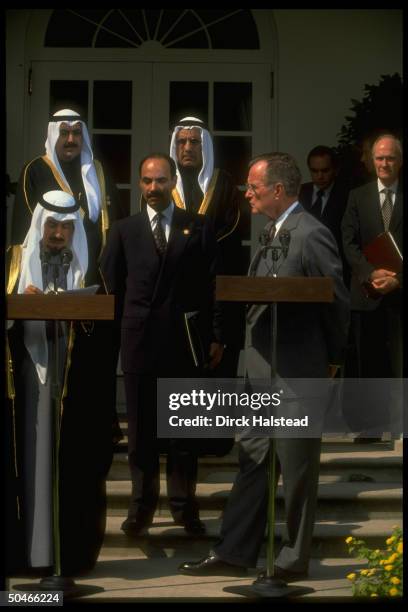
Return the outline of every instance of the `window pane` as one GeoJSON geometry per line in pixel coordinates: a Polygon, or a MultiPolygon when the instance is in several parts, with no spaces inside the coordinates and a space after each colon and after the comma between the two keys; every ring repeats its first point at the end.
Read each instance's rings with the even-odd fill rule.
{"type": "Polygon", "coordinates": [[[248,163],[251,158],[252,152],[252,137],[214,136],[215,165],[229,172],[233,177],[236,184],[239,185],[246,183],[248,170],[248,163]]]}
{"type": "Polygon", "coordinates": [[[207,125],[208,121],[208,82],[170,82],[170,92],[169,127],[173,128],[179,120],[186,116],[192,116],[202,119],[207,125]]]}
{"type": "Polygon", "coordinates": [[[97,129],[131,129],[132,100],[132,81],[94,81],[93,111],[93,126],[97,129]]]}
{"type": "Polygon", "coordinates": [[[114,135],[94,134],[93,141],[94,154],[96,158],[100,160],[107,170],[115,183],[130,183],[131,138],[130,135],[114,135]]]}
{"type": "Polygon", "coordinates": [[[214,130],[242,131],[251,131],[252,127],[252,83],[241,83],[227,82],[221,83],[214,83],[214,130]]]}
{"type": "Polygon", "coordinates": [[[83,118],[87,121],[88,115],[88,81],[64,80],[50,80],[50,114],[53,114],[58,111],[64,109],[71,109],[80,113],[83,118]]]}

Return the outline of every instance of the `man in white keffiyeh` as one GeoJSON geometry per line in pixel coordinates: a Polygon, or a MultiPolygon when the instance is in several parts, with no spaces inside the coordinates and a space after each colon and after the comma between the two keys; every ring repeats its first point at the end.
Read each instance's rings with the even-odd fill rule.
{"type": "MultiPolygon", "coordinates": [[[[25,294],[46,293],[53,289],[54,281],[57,285],[57,289],[72,289],[82,287],[88,264],[88,253],[86,237],[77,204],[72,196],[62,191],[51,191],[44,194],[34,210],[31,225],[22,247],[20,274],[17,292],[25,294]],[[70,254],[68,257],[67,274],[64,274],[61,255],[64,250],[70,254]]],[[[48,361],[48,355],[45,325],[44,321],[24,321],[24,338],[26,347],[35,365],[41,384],[45,384],[46,380],[48,361]]]]}
{"type": "MultiPolygon", "coordinates": [[[[175,204],[180,208],[206,216],[214,229],[218,244],[219,263],[218,274],[239,275],[244,274],[247,266],[244,260],[242,247],[243,229],[240,219],[240,194],[230,174],[223,170],[215,167],[213,142],[210,133],[201,119],[191,116],[179,120],[173,131],[170,147],[170,155],[177,165],[177,183],[172,195],[175,204]]],[[[227,378],[236,376],[240,350],[243,345],[244,323],[244,310],[241,304],[223,304],[225,349],[222,358],[214,376],[227,378]]]]}
{"type": "Polygon", "coordinates": [[[84,118],[77,112],[71,109],[63,109],[50,116],[45,144],[45,155],[34,158],[24,166],[17,186],[12,219],[11,242],[13,246],[21,244],[29,228],[33,211],[42,194],[51,190],[62,190],[72,195],[79,204],[88,244],[89,262],[86,280],[87,284],[101,284],[97,262],[106,241],[108,231],[113,221],[121,217],[119,197],[116,187],[106,174],[100,162],[94,158],[89,134],[84,118]]]}
{"type": "MultiPolygon", "coordinates": [[[[9,330],[10,362],[13,358],[13,405],[18,416],[14,429],[15,456],[19,474],[19,497],[20,529],[24,544],[24,563],[29,567],[48,567],[53,563],[52,514],[52,473],[54,398],[51,363],[58,364],[56,376],[62,389],[66,375],[71,334],[69,325],[64,320],[55,327],[47,321],[35,320],[19,320],[9,330]],[[52,356],[57,342],[59,359],[55,363],[52,356]]],[[[73,196],[63,191],[54,190],[43,194],[34,209],[29,230],[21,247],[19,255],[15,254],[7,289],[9,293],[16,289],[18,294],[38,294],[79,288],[83,285],[88,263],[87,241],[78,205],[73,196]]]]}
{"type": "MultiPolygon", "coordinates": [[[[96,333],[94,321],[58,321],[17,320],[7,331],[7,364],[8,400],[6,406],[7,472],[11,493],[7,500],[7,519],[6,563],[11,573],[29,568],[49,568],[53,564],[52,459],[54,449],[59,451],[59,483],[61,571],[63,576],[74,576],[90,570],[95,564],[103,541],[106,517],[106,478],[112,459],[112,412],[115,406],[112,384],[117,353],[108,326],[96,333]],[[59,411],[59,440],[57,448],[54,443],[53,426],[56,410],[59,411]],[[52,366],[61,390],[56,398],[52,366]],[[58,347],[58,361],[54,357],[54,347],[58,347]]],[[[88,265],[88,244],[78,203],[68,192],[53,190],[40,196],[33,210],[30,226],[22,245],[15,245],[8,253],[10,258],[7,293],[40,294],[52,291],[77,290],[84,286],[88,265]]]]}

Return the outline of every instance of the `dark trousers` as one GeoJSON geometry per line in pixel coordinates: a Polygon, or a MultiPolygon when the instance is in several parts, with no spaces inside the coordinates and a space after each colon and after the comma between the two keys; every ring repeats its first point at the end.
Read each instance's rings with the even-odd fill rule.
{"type": "MultiPolygon", "coordinates": [[[[219,542],[213,547],[216,554],[224,561],[247,567],[255,567],[264,537],[267,520],[268,492],[268,460],[269,438],[252,438],[239,441],[239,470],[224,513],[219,542]]],[[[275,564],[281,568],[299,572],[308,571],[316,505],[320,462],[321,439],[276,439],[276,477],[282,472],[286,520],[286,533],[275,564]]]]}
{"type": "Polygon", "coordinates": [[[187,448],[184,439],[164,440],[157,440],[156,393],[157,377],[139,375],[125,372],[124,376],[128,421],[128,458],[132,481],[132,493],[128,516],[151,524],[158,503],[160,490],[160,473],[159,456],[160,452],[167,452],[166,476],[167,480],[167,494],[171,513],[176,522],[183,522],[198,518],[198,505],[195,498],[197,475],[197,456],[192,449],[187,448]]]}

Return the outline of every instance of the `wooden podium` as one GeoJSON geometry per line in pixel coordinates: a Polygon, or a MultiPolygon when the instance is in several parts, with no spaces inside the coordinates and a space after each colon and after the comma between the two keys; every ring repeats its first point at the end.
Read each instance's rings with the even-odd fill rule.
{"type": "Polygon", "coordinates": [[[110,320],[114,318],[114,295],[88,295],[70,294],[62,292],[61,294],[31,295],[26,295],[20,294],[7,296],[6,311],[6,318],[10,320],[20,319],[31,320],[110,320]]]}
{"type": "MultiPolygon", "coordinates": [[[[277,303],[330,303],[334,301],[334,282],[332,278],[324,277],[280,277],[216,276],[216,301],[244,302],[248,304],[269,304],[271,311],[272,340],[270,357],[271,367],[271,381],[277,376],[277,303]]],[[[315,589],[289,586],[283,581],[274,577],[275,491],[275,475],[276,471],[274,438],[270,438],[269,446],[268,473],[268,512],[267,523],[268,527],[267,544],[267,570],[265,576],[261,576],[251,585],[250,592],[262,597],[283,597],[306,594],[315,589]]]]}
{"type": "Polygon", "coordinates": [[[17,589],[25,591],[62,591],[67,599],[103,591],[103,588],[90,585],[77,585],[71,578],[67,578],[61,575],[60,535],[59,520],[59,458],[60,436],[60,404],[62,392],[61,383],[57,374],[59,367],[58,343],[55,341],[58,337],[59,321],[90,320],[114,320],[114,295],[83,295],[76,293],[61,292],[57,294],[28,295],[20,294],[7,296],[6,309],[6,319],[11,320],[51,320],[55,322],[54,328],[54,353],[53,358],[49,360],[50,366],[53,409],[53,433],[54,437],[53,452],[52,503],[53,531],[53,575],[42,579],[39,584],[28,584],[14,585],[17,589]]]}

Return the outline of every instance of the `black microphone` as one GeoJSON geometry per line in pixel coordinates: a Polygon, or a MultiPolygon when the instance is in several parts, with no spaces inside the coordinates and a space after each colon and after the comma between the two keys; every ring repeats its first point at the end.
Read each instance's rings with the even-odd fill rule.
{"type": "Polygon", "coordinates": [[[259,242],[261,246],[263,251],[262,256],[265,260],[266,256],[267,250],[266,248],[269,244],[270,240],[270,234],[268,230],[267,229],[263,229],[259,237],[259,242]]]}
{"type": "Polygon", "coordinates": [[[41,247],[40,250],[40,258],[42,269],[45,276],[48,272],[48,268],[50,260],[50,252],[41,247]]]}
{"type": "Polygon", "coordinates": [[[283,229],[278,235],[282,250],[283,256],[286,258],[288,254],[289,247],[291,239],[291,235],[289,230],[283,229]]]}
{"type": "Polygon", "coordinates": [[[73,254],[71,250],[69,248],[65,248],[61,251],[60,255],[62,263],[63,271],[65,276],[67,275],[70,265],[71,262],[73,258],[73,254]]]}

